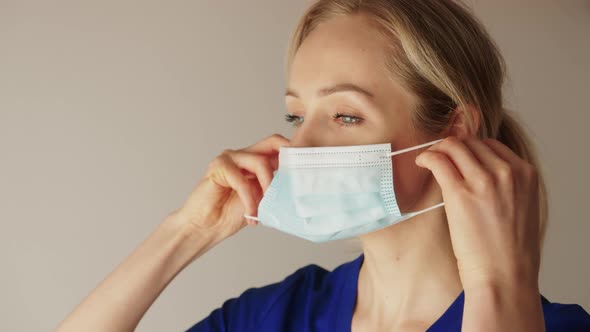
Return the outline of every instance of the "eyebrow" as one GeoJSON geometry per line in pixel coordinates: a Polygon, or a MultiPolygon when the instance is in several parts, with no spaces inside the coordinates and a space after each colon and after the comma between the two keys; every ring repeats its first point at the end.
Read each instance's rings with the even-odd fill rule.
{"type": "MultiPolygon", "coordinates": [[[[347,91],[350,92],[354,92],[362,94],[369,98],[373,98],[374,96],[372,93],[362,88],[357,85],[350,83],[342,83],[329,87],[323,88],[318,91],[318,96],[323,97],[334,93],[347,91]]],[[[296,98],[300,98],[298,94],[292,90],[288,89],[285,94],[285,96],[291,96],[296,98]]]]}

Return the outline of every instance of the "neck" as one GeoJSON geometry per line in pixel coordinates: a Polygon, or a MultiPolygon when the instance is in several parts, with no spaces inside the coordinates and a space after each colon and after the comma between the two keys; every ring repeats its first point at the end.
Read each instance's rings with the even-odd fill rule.
{"type": "MultiPolygon", "coordinates": [[[[452,247],[445,215],[444,208],[437,208],[376,232],[370,233],[361,237],[364,254],[364,260],[359,273],[357,308],[360,313],[364,312],[371,316],[371,320],[391,323],[414,320],[432,323],[436,320],[460,293],[462,288],[452,247]]],[[[426,204],[418,204],[424,207],[434,205],[441,201],[441,194],[434,194],[424,200],[426,204]]]]}

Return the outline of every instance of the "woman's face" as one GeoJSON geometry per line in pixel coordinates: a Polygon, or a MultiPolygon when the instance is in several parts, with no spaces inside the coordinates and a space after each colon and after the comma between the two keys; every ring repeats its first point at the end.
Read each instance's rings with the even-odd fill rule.
{"type": "MultiPolygon", "coordinates": [[[[290,71],[286,98],[287,118],[295,128],[291,138],[291,147],[358,145],[381,143],[391,143],[393,151],[429,141],[415,130],[410,116],[416,99],[400,86],[397,80],[392,78],[382,59],[387,41],[376,29],[365,15],[336,16],[316,27],[304,41],[294,57],[290,71]]],[[[393,157],[395,187],[399,205],[403,212],[412,211],[423,206],[420,202],[424,184],[429,174],[413,163],[419,151],[406,153],[393,157]]]]}

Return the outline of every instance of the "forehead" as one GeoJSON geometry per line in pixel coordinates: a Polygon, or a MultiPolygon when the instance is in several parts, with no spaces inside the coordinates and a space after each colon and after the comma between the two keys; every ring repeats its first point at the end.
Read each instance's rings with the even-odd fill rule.
{"type": "Polygon", "coordinates": [[[383,60],[387,41],[366,15],[357,14],[355,15],[339,15],[320,23],[306,38],[295,55],[289,73],[289,85],[298,88],[310,88],[315,84],[321,85],[348,82],[360,84],[368,88],[375,88],[389,80],[390,74],[386,69],[383,60]]]}

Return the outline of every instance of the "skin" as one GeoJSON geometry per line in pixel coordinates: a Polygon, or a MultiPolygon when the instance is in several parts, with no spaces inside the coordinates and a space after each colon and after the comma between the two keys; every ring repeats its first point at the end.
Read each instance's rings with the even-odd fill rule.
{"type": "MultiPolygon", "coordinates": [[[[410,115],[417,100],[386,72],[381,60],[385,43],[365,16],[335,17],[320,25],[308,36],[295,56],[290,72],[286,104],[295,128],[290,140],[276,134],[244,149],[224,151],[211,162],[205,174],[182,206],[170,215],[60,323],[57,331],[132,331],[150,306],[171,280],[185,267],[217,244],[245,227],[257,223],[245,220],[244,215],[256,215],[256,208],[278,165],[277,156],[279,147],[354,145],[391,142],[393,151],[445,137],[443,141],[427,149],[402,154],[392,158],[396,192],[402,212],[414,211],[445,201],[445,206],[376,232],[360,236],[365,257],[359,276],[357,300],[352,321],[352,331],[424,331],[444,312],[461,291],[465,291],[463,331],[544,331],[538,284],[539,260],[539,228],[537,175],[534,168],[496,140],[478,140],[472,131],[479,123],[469,124],[458,110],[447,131],[436,137],[430,137],[417,130],[410,115]],[[349,90],[352,83],[371,95],[349,90]]],[[[479,122],[479,112],[471,108],[466,110],[479,122]]]]}

